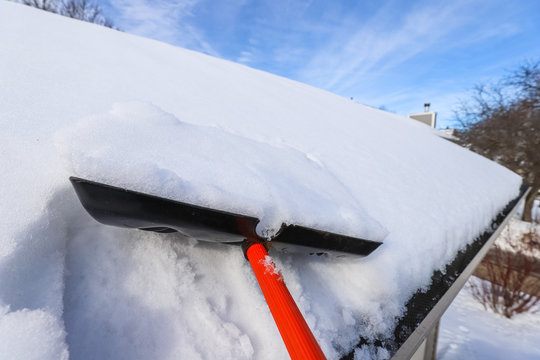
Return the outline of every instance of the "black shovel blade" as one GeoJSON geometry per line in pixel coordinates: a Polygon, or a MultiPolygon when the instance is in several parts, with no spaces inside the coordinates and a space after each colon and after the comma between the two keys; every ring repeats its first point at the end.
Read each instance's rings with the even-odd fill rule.
{"type": "Polygon", "coordinates": [[[203,241],[238,244],[247,239],[264,241],[271,240],[272,247],[285,252],[300,252],[318,255],[331,254],[337,255],[348,254],[366,256],[376,249],[381,243],[293,225],[284,225],[272,239],[264,239],[257,234],[256,227],[259,222],[257,218],[203,207],[112,186],[71,176],[70,180],[83,206],[94,219],[101,223],[115,226],[160,232],[179,232],[187,236],[203,241]]]}

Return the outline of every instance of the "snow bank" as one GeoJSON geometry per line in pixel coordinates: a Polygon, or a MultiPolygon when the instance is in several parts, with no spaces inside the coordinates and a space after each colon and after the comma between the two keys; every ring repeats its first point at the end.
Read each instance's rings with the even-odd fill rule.
{"type": "MultiPolygon", "coordinates": [[[[318,89],[218,59],[8,2],[0,2],[0,169],[0,304],[0,339],[8,339],[13,329],[29,328],[11,347],[0,347],[0,358],[24,357],[25,348],[42,339],[43,347],[35,350],[43,360],[61,358],[67,350],[75,358],[246,358],[267,359],[286,358],[286,351],[248,265],[237,248],[188,240],[174,234],[158,235],[97,225],[83,210],[70,187],[67,177],[76,175],[198,204],[263,217],[265,229],[271,230],[284,221],[384,241],[384,245],[367,258],[328,259],[276,254],[274,259],[327,357],[335,359],[354,350],[360,336],[370,339],[389,337],[407,299],[419,288],[428,286],[433,270],[442,268],[458,251],[490,225],[491,219],[517,194],[521,179],[510,171],[438,137],[433,131],[413,120],[366,107],[318,89]]],[[[386,351],[362,347],[357,353],[386,357],[386,351]]]]}

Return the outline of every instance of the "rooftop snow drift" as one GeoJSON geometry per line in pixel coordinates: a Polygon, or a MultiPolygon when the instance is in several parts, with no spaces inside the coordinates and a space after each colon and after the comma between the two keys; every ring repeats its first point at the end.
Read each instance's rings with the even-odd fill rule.
{"type": "Polygon", "coordinates": [[[376,339],[390,339],[408,300],[417,290],[429,287],[435,270],[443,270],[456,254],[491,225],[491,221],[519,192],[521,179],[510,171],[438,137],[433,130],[404,117],[367,107],[318,89],[237,64],[9,2],[0,2],[0,166],[3,170],[0,187],[0,358],[119,358],[175,358],[272,359],[287,356],[269,313],[255,325],[251,321],[265,305],[242,254],[226,245],[212,246],[172,234],[161,236],[135,230],[119,230],[99,225],[82,210],[67,180],[73,175],[165,197],[259,217],[264,225],[260,231],[275,231],[278,223],[293,223],[385,242],[369,257],[338,259],[279,255],[275,258],[292,293],[328,359],[356,352],[386,358],[390,353],[376,339]],[[369,345],[358,347],[360,337],[369,345]]]}

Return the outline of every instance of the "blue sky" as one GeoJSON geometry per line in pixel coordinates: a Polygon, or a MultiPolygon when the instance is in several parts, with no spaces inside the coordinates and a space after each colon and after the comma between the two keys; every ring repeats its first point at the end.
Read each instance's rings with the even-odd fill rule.
{"type": "Polygon", "coordinates": [[[462,0],[430,1],[368,0],[364,1],[334,0],[293,1],[277,0],[258,1],[242,0],[217,1],[205,0],[99,0],[105,12],[124,31],[170,43],[233,61],[322,88],[370,106],[379,107],[404,115],[423,111],[423,102],[430,102],[433,110],[438,112],[438,127],[452,126],[452,110],[461,99],[466,99],[474,85],[502,77],[527,60],[540,60],[540,0],[462,0]]]}

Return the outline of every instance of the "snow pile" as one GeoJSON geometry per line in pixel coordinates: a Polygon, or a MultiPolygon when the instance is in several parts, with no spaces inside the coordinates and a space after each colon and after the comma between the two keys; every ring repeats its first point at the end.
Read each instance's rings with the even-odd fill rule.
{"type": "Polygon", "coordinates": [[[274,235],[284,222],[359,235],[376,240],[382,240],[387,233],[378,222],[371,218],[343,184],[319,162],[310,159],[307,155],[284,144],[277,146],[236,135],[216,127],[200,126],[187,124],[151,105],[141,103],[113,104],[113,109],[107,114],[88,118],[58,135],[58,147],[68,161],[69,170],[77,176],[165,197],[193,204],[256,217],[262,220],[259,224],[260,232],[268,236],[274,235]]]}
{"type": "MultiPolygon", "coordinates": [[[[37,341],[36,358],[57,359],[69,354],[75,358],[180,358],[267,359],[286,358],[286,351],[248,264],[238,248],[185,239],[176,234],[161,235],[101,226],[84,212],[67,180],[72,174],[170,198],[261,217],[263,230],[273,230],[284,221],[385,242],[367,258],[332,259],[273,254],[276,263],[327,357],[335,359],[354,350],[360,336],[370,339],[389,337],[409,297],[418,289],[429,285],[433,270],[442,268],[458,251],[490,225],[491,219],[517,194],[521,179],[511,172],[438,137],[436,132],[412,120],[360,105],[318,89],[218,59],[7,2],[0,2],[0,167],[4,170],[0,182],[0,358],[22,358],[37,341]],[[23,330],[27,336],[8,337],[23,330]]],[[[356,353],[388,356],[384,349],[361,348],[356,353]]]]}

